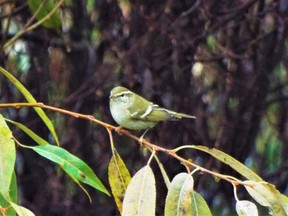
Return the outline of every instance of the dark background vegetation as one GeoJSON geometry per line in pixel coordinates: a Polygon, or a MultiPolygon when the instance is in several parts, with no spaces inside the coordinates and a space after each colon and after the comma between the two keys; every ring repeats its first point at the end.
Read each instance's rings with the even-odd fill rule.
{"type": "MultiPolygon", "coordinates": [[[[9,48],[3,49],[3,45],[29,22],[34,16],[25,0],[0,0],[0,65],[15,75],[28,89],[39,102],[85,114],[93,114],[96,118],[115,125],[109,113],[108,100],[110,89],[117,85],[122,85],[165,107],[197,116],[197,120],[161,123],[148,133],[146,138],[158,145],[169,148],[174,148],[181,145],[192,144],[218,148],[244,163],[266,180],[276,185],[277,189],[283,193],[287,192],[288,162],[288,78],[287,70],[288,54],[287,38],[288,6],[287,0],[204,0],[165,0],[142,0],[136,1],[122,0],[67,0],[61,7],[61,26],[56,24],[50,28],[40,27],[26,33],[9,48]]],[[[17,159],[17,175],[21,203],[38,215],[118,215],[113,199],[88,187],[93,199],[92,205],[85,194],[58,168],[50,162],[27,149],[18,148],[17,159]]],[[[107,168],[111,154],[108,136],[104,128],[85,121],[47,111],[54,123],[62,146],[88,163],[108,188],[107,168]]],[[[203,195],[215,215],[235,215],[232,186],[226,182],[219,182],[210,175],[195,173],[195,189],[203,195]]],[[[116,147],[132,174],[146,164],[149,155],[145,155],[137,143],[115,133],[116,147]]],[[[0,110],[4,116],[21,122],[46,139],[53,141],[46,128],[32,109],[23,108],[19,110],[11,109],[0,110]]],[[[241,178],[236,173],[205,155],[193,150],[184,150],[181,155],[209,169],[241,178]]],[[[4,77],[0,75],[0,103],[23,102],[23,97],[4,77]]],[[[152,163],[157,183],[157,214],[161,216],[167,191],[157,165],[152,163]]],[[[179,162],[160,152],[159,156],[171,179],[178,173],[186,170],[179,162]]],[[[34,144],[23,133],[15,128],[14,135],[24,144],[34,144]]],[[[247,193],[240,188],[238,197],[248,199],[247,193]]]]}

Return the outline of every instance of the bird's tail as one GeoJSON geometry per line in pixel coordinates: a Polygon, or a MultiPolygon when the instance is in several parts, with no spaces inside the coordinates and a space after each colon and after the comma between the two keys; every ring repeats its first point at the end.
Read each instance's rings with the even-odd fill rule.
{"type": "Polygon", "coordinates": [[[171,120],[178,120],[184,118],[191,118],[196,119],[196,117],[194,116],[182,113],[178,113],[173,111],[167,110],[171,117],[171,120]]]}

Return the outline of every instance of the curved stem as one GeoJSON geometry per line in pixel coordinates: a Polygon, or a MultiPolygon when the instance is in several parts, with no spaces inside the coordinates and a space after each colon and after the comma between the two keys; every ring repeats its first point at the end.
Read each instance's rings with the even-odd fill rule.
{"type": "Polygon", "coordinates": [[[22,30],[15,34],[13,38],[12,38],[4,44],[3,49],[5,49],[9,47],[11,45],[17,40],[24,34],[36,28],[42,24],[52,16],[60,7],[64,2],[66,0],[60,0],[57,4],[45,17],[34,24],[22,30]]]}
{"type": "MultiPolygon", "coordinates": [[[[86,119],[106,128],[107,132],[108,132],[112,150],[113,152],[114,144],[113,137],[111,132],[114,131],[125,135],[135,140],[139,143],[140,138],[130,133],[129,131],[121,129],[119,132],[119,127],[114,126],[94,118],[94,116],[90,115],[86,115],[51,106],[46,105],[42,103],[8,103],[4,104],[0,104],[0,108],[4,108],[13,107],[17,109],[24,107],[37,107],[53,111],[72,116],[78,118],[86,119]]],[[[183,149],[192,148],[192,146],[186,145],[173,149],[167,149],[156,145],[149,142],[142,138],[141,143],[151,150],[152,154],[151,159],[157,151],[163,152],[180,161],[184,166],[189,167],[187,166],[193,167],[198,171],[209,174],[220,179],[225,180],[235,186],[240,184],[242,185],[246,185],[246,183],[232,176],[222,174],[212,171],[190,161],[178,155],[177,152],[183,149]]]]}

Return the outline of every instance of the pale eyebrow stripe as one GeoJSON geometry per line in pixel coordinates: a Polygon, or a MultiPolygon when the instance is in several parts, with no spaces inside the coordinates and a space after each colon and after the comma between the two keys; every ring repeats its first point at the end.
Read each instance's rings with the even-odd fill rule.
{"type": "Polygon", "coordinates": [[[123,91],[125,92],[118,93],[113,96],[116,97],[117,97],[124,94],[131,94],[131,91],[123,91]]]}

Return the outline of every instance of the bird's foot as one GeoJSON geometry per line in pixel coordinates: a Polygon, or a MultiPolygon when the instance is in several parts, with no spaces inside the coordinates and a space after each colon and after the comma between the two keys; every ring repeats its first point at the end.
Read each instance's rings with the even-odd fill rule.
{"type": "Polygon", "coordinates": [[[143,144],[143,142],[144,138],[145,137],[141,136],[138,141],[141,147],[143,144]]]}
{"type": "Polygon", "coordinates": [[[130,131],[126,130],[121,126],[119,126],[115,128],[115,132],[116,132],[120,135],[122,135],[124,132],[127,133],[131,134],[130,131]]]}
{"type": "Polygon", "coordinates": [[[115,128],[115,131],[120,135],[124,134],[123,133],[122,134],[123,128],[122,126],[119,126],[115,128]]]}

